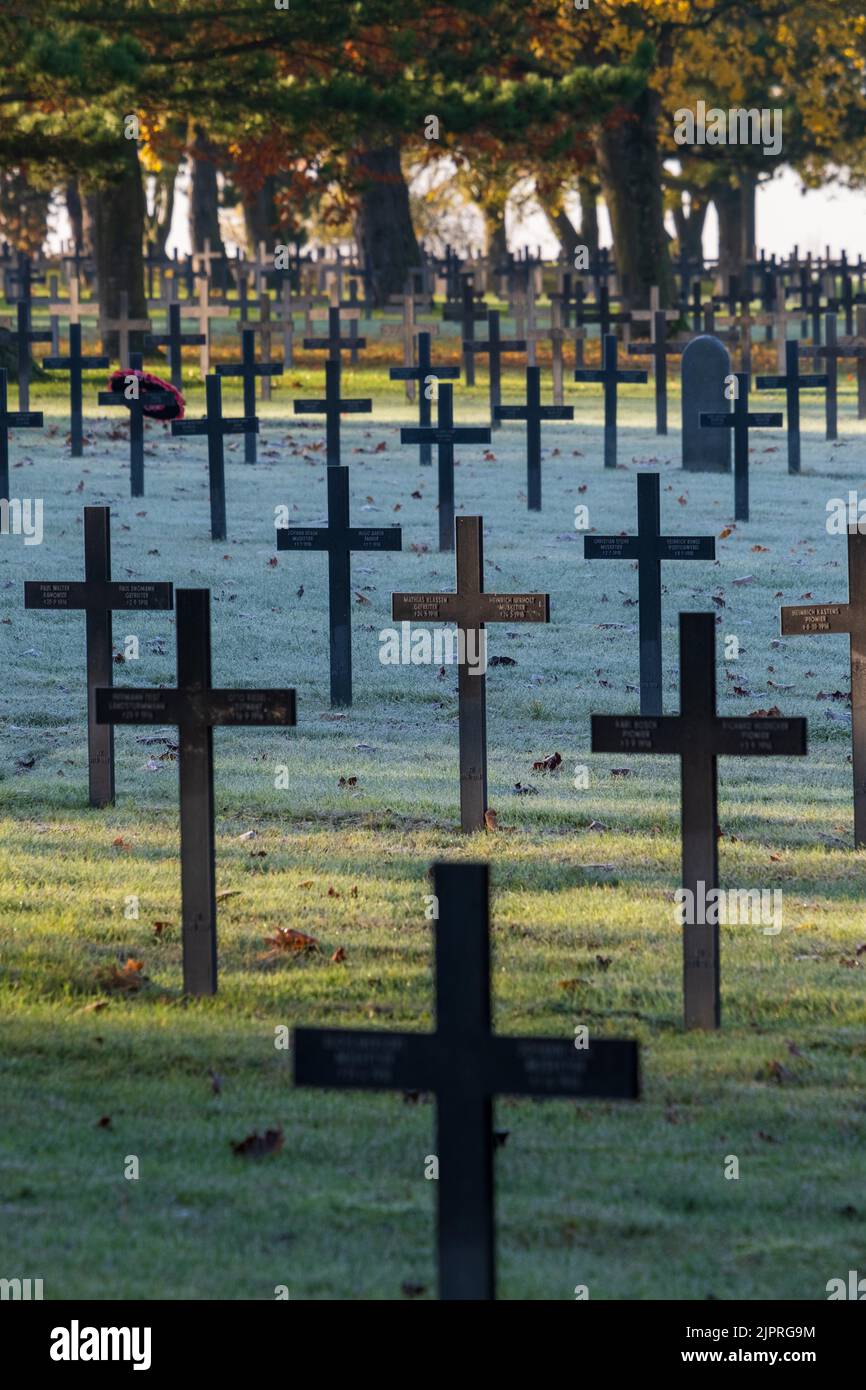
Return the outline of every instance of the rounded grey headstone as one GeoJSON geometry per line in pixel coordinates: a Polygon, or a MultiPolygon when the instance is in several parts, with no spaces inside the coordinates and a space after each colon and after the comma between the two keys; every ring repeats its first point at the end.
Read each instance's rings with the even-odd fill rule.
{"type": "Polygon", "coordinates": [[[732,430],[700,427],[701,411],[726,411],[731,408],[724,394],[725,379],[731,372],[730,355],[721,341],[712,335],[701,335],[690,342],[683,351],[681,369],[682,413],[682,468],[692,471],[729,472],[731,468],[732,430]]]}

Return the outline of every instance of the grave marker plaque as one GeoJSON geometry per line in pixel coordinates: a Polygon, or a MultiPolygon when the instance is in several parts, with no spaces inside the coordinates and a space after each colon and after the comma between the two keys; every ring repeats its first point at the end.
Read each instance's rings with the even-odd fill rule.
{"type": "Polygon", "coordinates": [[[708,432],[700,427],[701,414],[708,411],[721,412],[728,408],[725,392],[725,382],[731,371],[730,354],[717,337],[705,334],[691,340],[683,349],[681,370],[682,410],[682,468],[688,471],[729,472],[731,468],[731,437],[726,431],[708,432]]]}

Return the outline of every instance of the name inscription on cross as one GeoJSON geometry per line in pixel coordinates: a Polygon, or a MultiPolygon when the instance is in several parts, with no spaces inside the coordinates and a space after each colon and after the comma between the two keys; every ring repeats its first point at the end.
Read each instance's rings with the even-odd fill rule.
{"type": "Polygon", "coordinates": [[[486,624],[490,622],[550,622],[550,599],[546,593],[490,594],[483,592],[483,519],[478,516],[456,518],[456,591],[451,593],[392,594],[392,619],[420,623],[454,622],[463,636],[463,656],[474,653],[481,659],[473,664],[462,658],[458,665],[458,707],[461,829],[470,832],[484,829],[487,806],[486,670],[486,624]]]}
{"type": "Polygon", "coordinates": [[[130,470],[131,496],[135,498],[144,496],[144,419],[146,410],[168,404],[175,399],[168,390],[153,388],[144,390],[134,373],[143,371],[143,355],[133,351],[129,355],[129,374],[124,379],[124,389],[98,392],[98,405],[114,407],[124,406],[129,412],[130,470]]]}
{"type": "Polygon", "coordinates": [[[848,530],[848,584],[849,598],[847,603],[787,606],[780,609],[782,636],[812,636],[845,634],[849,635],[851,693],[853,794],[854,798],[854,836],[855,848],[866,846],[866,537],[855,525],[848,530]]]}
{"type": "Polygon", "coordinates": [[[177,688],[97,689],[96,694],[96,721],[110,728],[118,724],[161,726],[174,725],[178,727],[183,974],[185,995],[211,995],[217,990],[217,960],[213,756],[213,728],[219,726],[293,726],[297,721],[294,689],[213,689],[211,671],[210,591],[206,589],[177,589],[176,596],[177,688]]]}
{"type": "Polygon", "coordinates": [[[296,399],[293,404],[295,414],[324,414],[326,418],[326,459],[328,467],[336,467],[341,465],[341,415],[347,413],[370,413],[372,409],[372,398],[342,398],[340,394],[341,386],[341,365],[338,358],[328,360],[325,364],[326,391],[324,400],[306,399],[296,399]]]}
{"type": "MultiPolygon", "coordinates": [[[[265,379],[282,374],[284,363],[280,361],[272,361],[256,362],[255,332],[250,328],[244,328],[241,333],[242,349],[242,359],[240,364],[230,363],[217,364],[216,371],[219,376],[241,376],[243,384],[243,405],[244,413],[247,418],[254,418],[256,411],[255,383],[257,377],[265,379]]],[[[253,430],[244,435],[245,463],[255,463],[257,458],[257,432],[253,430]]]]}
{"type": "Polygon", "coordinates": [[[258,431],[259,421],[254,417],[222,418],[221,378],[216,373],[205,377],[207,415],[197,421],[187,419],[170,421],[172,436],[206,435],[207,439],[211,526],[212,540],[224,540],[227,534],[226,519],[224,438],[226,434],[245,434],[258,431]]]}
{"type": "Polygon", "coordinates": [[[786,370],[784,375],[757,376],[756,381],[757,391],[785,390],[787,409],[787,444],[788,472],[792,474],[801,472],[800,392],[804,389],[829,388],[829,374],[802,374],[799,369],[800,349],[797,341],[790,339],[785,342],[785,360],[786,370]]]}
{"type": "MultiPolygon", "coordinates": [[[[389,379],[406,381],[408,385],[418,383],[421,388],[418,393],[419,409],[419,428],[429,428],[432,422],[431,402],[435,393],[434,382],[459,379],[460,371],[458,367],[439,366],[434,367],[431,361],[431,334],[427,330],[417,334],[417,364],[389,369],[389,379]]],[[[432,463],[431,445],[429,441],[420,443],[420,464],[427,467],[432,463]]]]}
{"type": "MultiPolygon", "coordinates": [[[[715,616],[709,613],[680,613],[679,638],[681,703],[679,716],[591,716],[591,746],[593,752],[634,755],[643,754],[677,755],[681,760],[681,796],[682,888],[693,894],[692,902],[705,901],[703,894],[718,889],[718,848],[717,757],[805,756],[807,749],[807,721],[801,718],[721,717],[716,713],[715,616]]],[[[683,929],[684,983],[684,1020],[686,1028],[718,1029],[721,1021],[719,945],[719,923],[685,922],[683,929]]]]}
{"type": "Polygon", "coordinates": [[[107,355],[82,356],[82,332],[80,324],[69,324],[69,351],[68,356],[46,357],[42,363],[45,368],[51,370],[68,370],[69,376],[71,429],[70,428],[71,457],[81,457],[83,453],[83,370],[88,369],[99,369],[109,366],[109,359],[107,355]]]}
{"type": "Polygon", "coordinates": [[[603,339],[603,367],[599,369],[578,368],[573,371],[574,382],[601,383],[604,387],[604,467],[617,468],[617,396],[619,383],[645,383],[648,378],[646,372],[637,370],[619,370],[617,366],[618,343],[615,334],[606,334],[603,339]]]}
{"type": "Polygon", "coordinates": [[[202,346],[206,340],[203,334],[182,333],[181,308],[179,303],[173,302],[168,305],[168,318],[167,333],[148,336],[148,347],[167,346],[169,350],[170,375],[171,383],[179,392],[183,390],[182,363],[182,350],[184,346],[202,346]]]}
{"type": "Polygon", "coordinates": [[[328,501],[328,524],[327,528],[285,527],[277,529],[277,550],[323,550],[328,552],[329,595],[330,692],[332,708],[351,706],[352,701],[351,586],[351,551],[393,551],[402,549],[401,527],[354,527],[350,525],[349,470],[345,466],[326,469],[328,501]]]}
{"type": "Polygon", "coordinates": [[[782,427],[783,417],[781,413],[749,412],[749,393],[750,377],[748,373],[734,373],[736,393],[733,400],[733,409],[729,412],[700,412],[699,422],[701,428],[730,428],[734,433],[735,520],[749,521],[749,428],[754,427],[782,427]]]}
{"type": "Polygon", "coordinates": [[[110,535],[110,507],[90,506],[84,508],[85,581],[25,581],[25,608],[58,611],[84,610],[86,617],[86,657],[89,794],[90,805],[96,807],[114,804],[115,769],[112,729],[100,726],[96,717],[96,689],[113,683],[112,610],[168,610],[173,606],[173,586],[169,582],[111,582],[110,535]]]}
{"type": "Polygon", "coordinates": [[[10,499],[9,461],[9,444],[8,433],[10,429],[25,428],[43,428],[43,412],[8,411],[7,378],[6,369],[0,368],[0,501],[10,499]]]}
{"type": "Polygon", "coordinates": [[[304,1087],[423,1091],[436,1096],[438,1294],[441,1301],[494,1300],[496,1296],[493,1101],[497,1095],[637,1100],[640,1094],[638,1043],[631,1040],[593,1038],[586,1049],[578,1049],[572,1039],[492,1034],[489,905],[489,867],[485,864],[437,864],[433,868],[433,886],[439,910],[435,930],[436,1031],[405,1033],[339,1029],[295,1029],[293,1039],[294,1085],[304,1087]]]}
{"type": "Polygon", "coordinates": [[[437,426],[401,427],[401,443],[437,445],[438,461],[439,551],[451,551],[454,545],[454,443],[489,443],[491,436],[489,427],[455,426],[453,415],[453,386],[444,383],[438,388],[437,411],[437,426]]]}
{"type": "Polygon", "coordinates": [[[541,420],[572,420],[574,413],[573,406],[541,406],[541,368],[529,365],[526,369],[526,401],[524,405],[496,406],[494,412],[495,420],[525,420],[527,437],[527,482],[528,510],[541,510],[541,420]]]}
{"type": "Polygon", "coordinates": [[[711,561],[715,559],[715,542],[713,537],[665,536],[660,535],[660,475],[654,472],[637,476],[638,536],[584,536],[584,558],[590,560],[634,560],[638,566],[640,690],[641,715],[659,715],[663,713],[662,665],[661,562],[669,560],[700,560],[711,561]]]}

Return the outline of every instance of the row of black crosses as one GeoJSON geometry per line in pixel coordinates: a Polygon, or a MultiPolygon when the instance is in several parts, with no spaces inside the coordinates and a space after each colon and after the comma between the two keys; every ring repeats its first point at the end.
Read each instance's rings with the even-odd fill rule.
{"type": "MultiPolygon", "coordinates": [[[[213,376],[206,379],[206,416],[200,421],[172,421],[173,435],[207,435],[212,538],[226,539],[226,515],[223,435],[243,433],[246,463],[256,461],[255,380],[281,374],[284,364],[279,361],[256,363],[254,329],[243,330],[241,364],[218,364],[217,376],[239,376],[243,379],[244,417],[227,419],[222,416],[221,385],[213,376]]],[[[501,406],[501,350],[526,346],[522,340],[510,342],[500,339],[498,312],[484,310],[489,320],[489,340],[471,343],[472,354],[484,350],[490,355],[491,428],[505,419],[526,421],[528,506],[532,511],[541,509],[541,421],[573,419],[573,407],[542,406],[540,369],[527,367],[526,402],[521,406],[501,406]]],[[[456,442],[490,443],[489,428],[454,426],[452,387],[438,389],[439,415],[436,427],[431,424],[430,391],[419,391],[419,426],[401,430],[401,442],[421,445],[421,464],[429,464],[431,445],[438,445],[440,550],[451,549],[454,511],[453,450],[456,442]]],[[[828,440],[838,437],[837,360],[862,350],[838,347],[834,315],[827,315],[826,345],[818,350],[833,364],[829,373],[804,375],[799,372],[799,357],[811,351],[791,340],[786,346],[786,374],[757,378],[757,390],[786,390],[788,410],[788,471],[800,470],[799,394],[803,388],[825,388],[828,440]]],[[[305,348],[328,350],[325,400],[299,400],[293,405],[296,413],[326,415],[326,455],[329,466],[340,465],[340,415],[371,412],[372,400],[341,398],[341,351],[366,346],[364,338],[342,336],[339,307],[330,309],[328,337],[304,339],[305,348]]],[[[735,520],[749,520],[748,440],[750,427],[781,427],[783,416],[774,412],[749,412],[749,374],[737,373],[732,411],[701,413],[701,427],[732,429],[734,436],[735,520]]],[[[576,368],[574,381],[601,384],[604,389],[604,461],[607,468],[617,467],[617,402],[620,383],[647,381],[646,372],[619,370],[615,334],[603,337],[603,365],[598,369],[576,368]]],[[[70,374],[72,456],[81,456],[83,444],[82,370],[108,366],[108,358],[82,356],[80,325],[71,325],[69,356],[46,358],[46,366],[67,369],[70,374]]],[[[130,460],[132,496],[143,496],[143,421],[145,407],[163,402],[161,392],[100,392],[99,404],[125,404],[130,410],[130,460]]],[[[665,312],[656,311],[652,346],[630,344],[630,353],[652,354],[655,365],[657,430],[665,434],[667,417],[665,353],[683,346],[665,344],[665,312]]],[[[429,334],[418,335],[418,365],[391,369],[391,378],[426,382],[458,376],[457,368],[432,368],[429,334]]],[[[203,342],[201,336],[181,333],[180,305],[172,304],[168,334],[153,339],[154,344],[168,345],[173,385],[181,383],[181,349],[184,343],[203,342]]],[[[27,414],[27,398],[19,376],[19,421],[27,414]]],[[[19,350],[29,362],[28,336],[19,326],[19,350]]],[[[8,448],[5,435],[13,419],[0,416],[4,454],[8,448]]],[[[8,478],[0,477],[0,495],[8,497],[8,478]]],[[[141,358],[136,353],[132,370],[141,370],[141,358]]]]}
{"type": "MultiPolygon", "coordinates": [[[[757,717],[718,719],[716,711],[713,614],[681,614],[680,635],[681,715],[664,716],[661,708],[660,569],[661,559],[711,559],[712,538],[660,536],[658,475],[639,476],[639,528],[637,537],[593,537],[586,540],[586,557],[638,560],[641,613],[641,715],[592,718],[592,751],[679,754],[683,760],[682,803],[683,887],[717,886],[715,761],[719,755],[804,755],[807,749],[805,720],[757,717]]],[[[109,805],[115,795],[112,733],[101,722],[181,722],[212,778],[211,748],[202,731],[216,723],[293,722],[269,717],[265,695],[198,701],[191,715],[177,692],[110,691],[112,670],[111,610],[169,608],[172,601],[171,585],[111,583],[107,508],[85,509],[85,582],[28,582],[25,587],[26,607],[57,610],[84,609],[87,615],[88,731],[91,803],[109,805]]],[[[457,583],[453,593],[393,594],[392,618],[401,622],[453,622],[480,647],[489,622],[549,622],[550,606],[547,594],[487,594],[483,587],[483,535],[481,517],[458,517],[456,524],[457,583]]],[[[866,844],[866,698],[863,655],[866,650],[866,538],[855,529],[849,533],[849,604],[782,608],[782,634],[849,633],[851,641],[855,844],[866,844]]],[[[463,663],[458,668],[459,759],[461,827],[468,832],[484,828],[487,805],[486,676],[463,663]]],[[[333,589],[346,594],[349,548],[396,549],[400,544],[400,528],[353,529],[349,526],[347,469],[328,470],[328,485],[340,554],[331,557],[332,594],[331,625],[332,669],[351,675],[350,632],[336,621],[333,589]]],[[[718,941],[709,930],[711,950],[704,939],[687,957],[686,1018],[693,1026],[718,1027],[719,991],[706,982],[718,976],[718,941]]],[[[188,608],[178,619],[179,689],[210,689],[210,675],[197,632],[207,626],[201,609],[188,608]]],[[[319,533],[306,531],[280,533],[282,548],[317,548],[323,543],[319,533]]],[[[216,923],[206,894],[207,912],[189,909],[189,921],[216,923]]],[[[206,879],[204,860],[191,873],[198,884],[206,879]]]]}

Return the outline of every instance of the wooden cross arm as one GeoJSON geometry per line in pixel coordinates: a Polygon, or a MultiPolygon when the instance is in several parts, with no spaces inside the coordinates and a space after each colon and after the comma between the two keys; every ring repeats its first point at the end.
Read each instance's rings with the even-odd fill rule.
{"type": "Polygon", "coordinates": [[[785,636],[835,634],[845,634],[850,633],[852,626],[849,604],[826,604],[828,605],[784,606],[780,609],[780,635],[785,636]]]}
{"type": "Polygon", "coordinates": [[[566,1096],[637,1100],[640,1094],[639,1045],[635,1040],[595,1039],[585,1051],[575,1048],[573,1039],[502,1037],[493,1036],[488,1042],[486,1052],[487,1088],[490,1094],[541,1096],[566,1096]]]}
{"type": "MultiPolygon", "coordinates": [[[[78,302],[72,305],[77,316],[97,317],[101,316],[100,307],[96,304],[78,302]]],[[[51,302],[47,305],[49,313],[64,317],[66,310],[70,308],[71,301],[67,300],[51,302]]]]}
{"type": "Polygon", "coordinates": [[[436,1089],[436,1075],[431,1056],[434,1035],[423,1033],[414,1034],[378,1033],[364,1030],[299,1028],[294,1030],[292,1044],[294,1085],[340,1088],[423,1090],[436,1089]]]}
{"type": "Polygon", "coordinates": [[[176,342],[182,346],[203,346],[206,342],[206,336],[202,334],[182,333],[175,337],[169,334],[148,335],[148,342],[150,346],[173,346],[176,342]]]}
{"type": "Polygon", "coordinates": [[[224,377],[235,376],[243,376],[247,374],[258,376],[275,376],[282,375],[284,368],[284,364],[281,360],[264,363],[256,363],[249,366],[242,364],[217,364],[216,369],[217,374],[224,377]]]}
{"type": "Polygon", "coordinates": [[[25,608],[65,610],[74,609],[104,609],[132,611],[168,610],[173,607],[173,585],[169,582],[133,581],[106,581],[25,581],[25,608]]]}
{"type": "MultiPolygon", "coordinates": [[[[757,376],[755,384],[757,390],[786,390],[790,381],[786,375],[757,376]]],[[[804,389],[821,388],[826,388],[830,379],[827,374],[798,374],[794,379],[795,384],[804,389]]]]}
{"type": "Polygon", "coordinates": [[[97,404],[105,406],[126,406],[130,408],[134,406],[147,407],[156,407],[175,400],[174,393],[162,390],[141,391],[137,397],[127,398],[125,391],[104,391],[98,393],[97,404]]]}
{"type": "MultiPolygon", "coordinates": [[[[372,411],[372,398],[351,398],[349,399],[340,399],[338,405],[340,414],[357,413],[368,413],[372,411]]],[[[293,401],[294,412],[298,414],[327,414],[329,403],[325,400],[311,400],[303,399],[293,401]]]]}
{"type": "Polygon", "coordinates": [[[42,360],[42,366],[49,370],[59,370],[70,369],[75,366],[85,369],[97,369],[104,368],[110,365],[110,358],[106,356],[83,356],[77,359],[60,356],[56,357],[48,356],[42,360]]]}
{"type": "Polygon", "coordinates": [[[335,346],[345,351],[354,348],[365,348],[367,344],[366,338],[360,336],[356,338],[343,338],[332,340],[328,338],[303,338],[303,348],[310,350],[328,350],[335,346]]]}
{"type": "Polygon", "coordinates": [[[426,333],[433,337],[439,336],[440,327],[438,322],[423,323],[418,322],[408,325],[401,323],[383,323],[380,328],[380,338],[400,338],[410,335],[416,337],[422,333],[426,333]]]}
{"type": "MultiPolygon", "coordinates": [[[[223,434],[259,433],[259,421],[257,417],[236,417],[227,419],[223,418],[218,421],[218,433],[223,434]]],[[[211,429],[208,419],[205,417],[198,420],[171,420],[171,431],[173,436],[182,436],[205,435],[209,434],[211,429]]]]}
{"type": "Polygon", "coordinates": [[[5,416],[0,416],[0,430],[5,426],[12,429],[17,428],[43,428],[43,412],[19,412],[7,412],[5,416]]]}
{"type": "Polygon", "coordinates": [[[99,325],[101,332],[108,332],[128,330],[133,331],[150,331],[152,326],[150,318],[129,320],[119,319],[104,319],[100,316],[99,325]]]}

